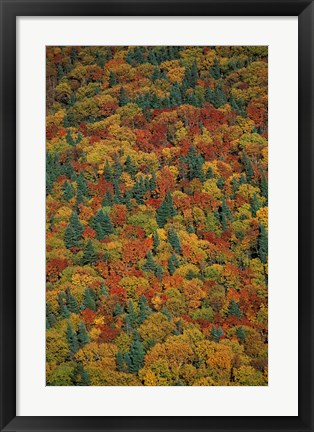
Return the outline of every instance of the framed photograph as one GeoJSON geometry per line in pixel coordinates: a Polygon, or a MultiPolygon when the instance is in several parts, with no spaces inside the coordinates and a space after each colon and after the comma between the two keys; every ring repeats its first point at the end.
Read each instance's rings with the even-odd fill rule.
{"type": "Polygon", "coordinates": [[[1,426],[1,431],[109,431],[113,430],[308,431],[313,431],[313,184],[313,3],[309,1],[214,1],[126,2],[94,1],[35,2],[27,1],[1,1],[1,426]]]}

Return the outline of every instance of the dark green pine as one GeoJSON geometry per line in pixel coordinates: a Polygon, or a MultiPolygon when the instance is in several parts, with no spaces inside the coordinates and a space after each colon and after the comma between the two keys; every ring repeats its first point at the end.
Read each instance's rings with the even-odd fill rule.
{"type": "Polygon", "coordinates": [[[88,334],[86,330],[85,324],[82,321],[78,326],[78,332],[77,337],[78,343],[80,348],[82,348],[87,344],[91,341],[90,340],[88,334]]]}

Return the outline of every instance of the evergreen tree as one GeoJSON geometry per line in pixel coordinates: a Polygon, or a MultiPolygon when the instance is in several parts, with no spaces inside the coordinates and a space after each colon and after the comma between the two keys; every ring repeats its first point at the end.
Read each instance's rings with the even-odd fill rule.
{"type": "Polygon", "coordinates": [[[104,175],[105,181],[106,179],[109,183],[112,179],[113,175],[111,165],[110,167],[109,163],[107,159],[104,167],[104,175]]]}
{"type": "Polygon", "coordinates": [[[144,202],[143,198],[146,192],[145,184],[142,176],[141,175],[139,179],[137,178],[135,182],[135,184],[133,188],[133,195],[136,200],[138,204],[143,204],[144,202]]]}
{"type": "Polygon", "coordinates": [[[129,334],[134,331],[133,330],[137,320],[137,314],[135,308],[134,303],[131,299],[128,301],[127,308],[127,314],[125,318],[125,325],[127,333],[129,334]]]}
{"type": "Polygon", "coordinates": [[[149,190],[152,191],[156,190],[157,185],[156,180],[156,176],[155,172],[152,172],[152,177],[151,175],[149,186],[149,190]]]}
{"type": "Polygon", "coordinates": [[[221,212],[224,217],[225,215],[226,220],[232,221],[233,219],[232,213],[231,212],[226,202],[225,197],[223,197],[222,200],[221,212]]]}
{"type": "Polygon", "coordinates": [[[133,161],[131,157],[128,155],[125,162],[125,170],[133,179],[137,171],[136,166],[133,161]]]}
{"type": "Polygon", "coordinates": [[[47,303],[46,306],[46,328],[48,329],[52,327],[55,323],[56,322],[56,318],[54,314],[51,309],[51,307],[49,303],[47,303]]]}
{"type": "Polygon", "coordinates": [[[171,106],[177,106],[182,104],[182,97],[179,84],[176,81],[172,86],[170,92],[170,98],[171,106]]]}
{"type": "Polygon", "coordinates": [[[66,291],[66,303],[67,307],[70,312],[78,314],[79,313],[79,309],[78,304],[76,299],[72,294],[69,288],[67,288],[66,291]]]}
{"type": "Polygon", "coordinates": [[[116,76],[114,72],[110,71],[109,82],[109,86],[110,88],[114,87],[117,83],[117,81],[116,76]]]}
{"type": "Polygon", "coordinates": [[[262,196],[266,198],[266,204],[267,206],[268,198],[268,183],[265,174],[263,174],[261,179],[260,188],[262,196]]]}
{"type": "Polygon", "coordinates": [[[124,195],[124,203],[126,206],[128,211],[131,211],[132,209],[132,202],[131,204],[132,192],[129,190],[127,190],[124,195]]]}
{"type": "Polygon", "coordinates": [[[175,271],[179,266],[179,262],[175,254],[173,253],[168,260],[168,270],[171,276],[173,275],[175,271]]]}
{"type": "Polygon", "coordinates": [[[194,59],[191,69],[190,86],[194,88],[196,86],[198,78],[198,70],[196,61],[194,59]]]}
{"type": "Polygon", "coordinates": [[[176,216],[177,212],[173,204],[171,193],[168,191],[165,197],[160,206],[157,210],[156,214],[156,218],[159,228],[163,228],[167,222],[167,220],[171,217],[176,216]]]}
{"type": "Polygon", "coordinates": [[[96,305],[94,297],[93,297],[89,288],[85,288],[84,295],[83,305],[83,309],[89,309],[93,311],[96,311],[96,305]]]}
{"type": "Polygon", "coordinates": [[[58,301],[60,308],[60,314],[62,318],[68,318],[70,315],[70,313],[67,307],[66,302],[66,296],[64,292],[60,292],[58,296],[58,301]]]}
{"type": "Polygon", "coordinates": [[[130,373],[137,374],[140,369],[144,366],[144,356],[145,354],[143,346],[139,338],[135,338],[133,342],[132,343],[129,355],[130,357],[129,371],[130,373]]]}
{"type": "Polygon", "coordinates": [[[77,243],[76,233],[70,223],[66,228],[64,236],[64,241],[66,248],[70,249],[73,247],[77,246],[78,241],[77,243]]]}
{"type": "Polygon", "coordinates": [[[114,227],[108,213],[103,213],[103,217],[100,223],[102,227],[105,237],[106,237],[113,233],[114,231],[114,227]]]}
{"type": "Polygon", "coordinates": [[[182,252],[179,236],[173,228],[171,228],[168,233],[168,240],[171,246],[172,246],[176,253],[181,254],[182,252]]]}
{"type": "Polygon", "coordinates": [[[79,349],[79,344],[78,344],[76,332],[74,331],[72,326],[71,323],[69,323],[67,328],[66,337],[68,343],[70,355],[73,356],[79,349]]]}
{"type": "Polygon", "coordinates": [[[188,174],[188,178],[189,180],[193,180],[194,178],[198,178],[202,181],[206,180],[205,179],[205,176],[202,168],[204,161],[203,157],[197,153],[195,147],[192,145],[189,149],[187,156],[182,160],[187,164],[188,174]]]}
{"type": "Polygon", "coordinates": [[[63,77],[64,75],[64,71],[62,66],[59,62],[57,69],[57,76],[59,82],[63,77]]]}
{"type": "Polygon", "coordinates": [[[76,62],[77,58],[77,53],[76,48],[72,48],[71,53],[71,61],[73,65],[76,62]]]}
{"type": "Polygon", "coordinates": [[[157,264],[155,270],[155,276],[160,279],[163,277],[164,271],[160,264],[157,264]]]}
{"type": "Polygon", "coordinates": [[[219,63],[217,59],[215,57],[214,63],[210,70],[210,75],[216,80],[220,78],[221,74],[219,63]]]}
{"type": "Polygon", "coordinates": [[[260,259],[263,264],[266,264],[267,260],[268,252],[268,235],[265,226],[262,224],[261,223],[259,228],[260,230],[258,242],[258,254],[260,259]]]}
{"type": "Polygon", "coordinates": [[[120,162],[118,155],[116,155],[115,158],[113,166],[113,168],[115,180],[119,180],[120,177],[123,171],[123,167],[121,163],[120,162]]]}
{"type": "Polygon", "coordinates": [[[221,176],[217,181],[217,187],[221,190],[223,190],[224,186],[224,180],[221,176]]]}
{"type": "Polygon", "coordinates": [[[151,251],[148,251],[146,258],[146,261],[143,267],[143,270],[146,271],[150,271],[154,272],[156,268],[156,264],[155,262],[152,254],[151,251]]]}
{"type": "MultiPolygon", "coordinates": [[[[157,65],[158,64],[157,59],[155,53],[155,52],[150,50],[147,56],[147,61],[152,64],[155,65],[157,65]]],[[[157,67],[155,70],[159,71],[159,70],[157,67]]]]}
{"type": "Polygon", "coordinates": [[[71,130],[69,129],[67,130],[66,141],[69,145],[74,146],[75,144],[75,142],[72,137],[71,130]]]}
{"type": "Polygon", "coordinates": [[[242,152],[242,162],[244,166],[246,174],[246,179],[247,177],[248,182],[252,182],[251,181],[254,175],[254,172],[251,161],[250,160],[247,156],[245,152],[242,152]]]}
{"type": "Polygon", "coordinates": [[[85,265],[89,265],[94,264],[97,258],[97,255],[94,249],[94,247],[91,239],[89,239],[84,251],[82,259],[82,264],[85,265]]]}
{"type": "Polygon", "coordinates": [[[214,178],[214,173],[212,167],[209,167],[207,170],[206,175],[206,179],[210,179],[214,178]]]}
{"type": "Polygon", "coordinates": [[[158,246],[160,245],[160,241],[157,230],[155,230],[153,236],[153,248],[154,254],[156,254],[158,246]]]}
{"type": "Polygon", "coordinates": [[[75,385],[80,386],[89,386],[90,384],[90,380],[88,372],[86,371],[81,363],[79,363],[76,369],[75,373],[76,377],[75,381],[75,385]]]}
{"type": "Polygon", "coordinates": [[[96,223],[94,227],[94,228],[96,232],[96,236],[97,240],[103,240],[104,238],[104,233],[103,231],[100,223],[96,223]]]}
{"type": "Polygon", "coordinates": [[[166,306],[164,309],[163,307],[162,314],[166,316],[169,321],[172,319],[172,315],[168,309],[167,308],[166,306]]]}
{"type": "Polygon", "coordinates": [[[81,238],[84,228],[79,219],[78,215],[76,211],[73,211],[70,217],[70,224],[72,227],[74,231],[76,237],[76,241],[79,241],[81,238]]]}
{"type": "Polygon", "coordinates": [[[256,194],[255,192],[251,200],[251,210],[253,217],[256,217],[256,213],[261,207],[260,202],[256,194]]]}
{"type": "Polygon", "coordinates": [[[238,318],[241,318],[242,314],[238,303],[233,299],[232,299],[229,304],[228,311],[228,316],[234,316],[238,318]]]}
{"type": "Polygon", "coordinates": [[[103,69],[105,65],[105,56],[103,52],[97,52],[96,55],[96,62],[99,67],[103,69]]]}
{"type": "Polygon", "coordinates": [[[238,330],[237,328],[236,334],[238,338],[241,342],[244,342],[246,338],[246,335],[242,327],[238,327],[238,330]]]}
{"type": "Polygon", "coordinates": [[[121,315],[124,311],[120,304],[118,302],[115,306],[114,311],[113,310],[114,316],[116,316],[121,315]]]}
{"type": "Polygon", "coordinates": [[[83,348],[83,347],[90,342],[89,337],[85,327],[85,325],[82,321],[78,326],[78,333],[77,338],[79,346],[79,348],[83,348]]]}
{"type": "Polygon", "coordinates": [[[74,190],[71,184],[67,181],[65,181],[62,188],[63,190],[63,198],[67,201],[68,201],[74,197],[74,190]]]}
{"type": "Polygon", "coordinates": [[[143,295],[142,295],[139,300],[139,313],[137,321],[139,325],[143,323],[148,315],[152,313],[152,311],[148,304],[146,297],[143,295]]]}
{"type": "Polygon", "coordinates": [[[195,229],[193,225],[191,223],[187,228],[187,233],[191,234],[195,234],[195,229]]]}
{"type": "Polygon", "coordinates": [[[235,198],[235,196],[238,190],[239,186],[239,182],[237,178],[238,177],[233,177],[231,182],[233,194],[233,198],[235,198]]]}
{"type": "Polygon", "coordinates": [[[86,181],[83,175],[79,175],[76,180],[77,184],[77,192],[78,196],[89,198],[89,191],[87,186],[86,181]]]}
{"type": "Polygon", "coordinates": [[[224,334],[222,328],[220,327],[215,328],[217,327],[212,326],[211,333],[211,337],[212,337],[214,341],[218,343],[220,339],[223,335],[224,334]]]}
{"type": "Polygon", "coordinates": [[[105,207],[111,207],[113,204],[114,199],[112,194],[110,190],[107,190],[106,194],[105,194],[102,202],[102,206],[105,207]]]}
{"type": "Polygon", "coordinates": [[[141,64],[144,62],[143,51],[142,53],[142,48],[141,46],[137,46],[134,51],[134,58],[137,64],[141,64]]]}
{"type": "Polygon", "coordinates": [[[216,88],[214,94],[214,98],[213,105],[216,107],[214,108],[218,108],[226,104],[227,100],[227,98],[223,89],[222,85],[219,83],[216,88]]]}
{"type": "Polygon", "coordinates": [[[128,102],[128,98],[125,90],[122,86],[120,89],[119,98],[119,105],[120,107],[125,106],[128,102]]]}

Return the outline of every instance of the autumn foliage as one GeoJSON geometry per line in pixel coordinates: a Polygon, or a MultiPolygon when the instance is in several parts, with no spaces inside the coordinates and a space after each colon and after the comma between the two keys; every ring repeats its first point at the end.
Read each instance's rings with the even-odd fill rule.
{"type": "Polygon", "coordinates": [[[267,386],[268,318],[268,258],[267,47],[114,47],[47,47],[46,190],[46,305],[47,385],[172,386],[267,386]]]}

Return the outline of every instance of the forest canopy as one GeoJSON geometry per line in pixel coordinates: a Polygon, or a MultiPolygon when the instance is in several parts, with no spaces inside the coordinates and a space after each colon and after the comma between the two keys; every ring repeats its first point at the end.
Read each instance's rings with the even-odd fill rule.
{"type": "Polygon", "coordinates": [[[46,383],[51,386],[264,386],[268,383],[268,116],[268,54],[265,46],[105,46],[75,47],[49,46],[46,51],[46,353],[46,383]]]}

